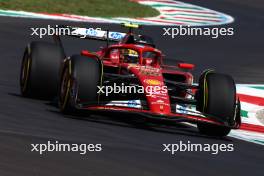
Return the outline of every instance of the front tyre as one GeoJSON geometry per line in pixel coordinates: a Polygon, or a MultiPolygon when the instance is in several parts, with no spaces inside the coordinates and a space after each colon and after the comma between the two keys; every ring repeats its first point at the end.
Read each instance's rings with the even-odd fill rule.
{"type": "Polygon", "coordinates": [[[236,123],[236,117],[237,117],[236,113],[238,112],[237,108],[236,95],[236,89],[234,80],[230,76],[223,74],[216,73],[212,71],[205,71],[201,76],[199,80],[199,89],[196,97],[198,102],[197,106],[197,110],[206,114],[212,115],[212,116],[220,118],[224,123],[228,125],[228,126],[221,126],[205,123],[198,123],[197,125],[200,133],[212,136],[218,136],[220,137],[228,135],[231,129],[229,126],[233,125],[236,123]]]}
{"type": "Polygon", "coordinates": [[[101,79],[102,73],[101,74],[102,64],[99,59],[85,57],[85,56],[75,55],[66,61],[62,74],[61,79],[59,97],[59,104],[61,112],[65,114],[72,114],[77,112],[77,104],[91,104],[96,105],[99,100],[99,96],[97,93],[98,86],[101,85],[102,77],[101,79]]]}

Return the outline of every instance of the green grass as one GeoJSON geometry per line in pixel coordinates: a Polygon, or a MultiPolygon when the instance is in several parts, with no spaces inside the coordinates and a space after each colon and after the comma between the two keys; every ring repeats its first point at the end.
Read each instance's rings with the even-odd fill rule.
{"type": "Polygon", "coordinates": [[[20,10],[32,12],[60,13],[81,15],[97,17],[150,17],[159,15],[159,12],[152,8],[148,6],[143,5],[127,0],[0,0],[0,9],[16,10],[20,10]]]}

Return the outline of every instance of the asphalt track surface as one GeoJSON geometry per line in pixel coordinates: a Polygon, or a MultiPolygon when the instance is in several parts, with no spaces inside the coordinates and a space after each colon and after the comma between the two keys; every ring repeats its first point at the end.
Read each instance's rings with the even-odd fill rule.
{"type": "MultiPolygon", "coordinates": [[[[49,24],[61,24],[61,22],[43,20],[0,17],[0,94],[1,98],[0,117],[0,176],[78,176],[85,175],[112,176],[137,175],[141,176],[194,175],[250,175],[255,176],[264,174],[263,168],[264,150],[262,146],[231,138],[219,139],[205,137],[198,134],[195,128],[181,126],[177,127],[152,127],[148,129],[143,129],[122,120],[126,117],[120,115],[116,118],[106,117],[98,117],[78,119],[74,117],[64,116],[59,113],[57,108],[48,102],[22,98],[19,93],[18,80],[22,53],[27,43],[38,38],[30,36],[30,27],[45,27],[49,24]],[[42,155],[31,151],[30,143],[47,143],[48,140],[57,140],[63,143],[101,143],[104,151],[97,153],[89,153],[83,156],[76,153],[67,153],[53,152],[42,155]],[[179,152],[173,156],[163,151],[162,143],[179,143],[180,140],[187,142],[209,144],[217,143],[234,144],[235,152],[222,152],[217,155],[201,152],[179,152]]],[[[163,50],[169,58],[182,59],[198,64],[194,74],[198,75],[204,68],[214,68],[219,71],[231,74],[238,83],[264,83],[263,76],[264,71],[263,32],[264,25],[263,4],[259,5],[245,1],[225,0],[208,0],[195,3],[225,12],[235,17],[236,22],[230,26],[236,29],[235,37],[225,37],[215,40],[205,37],[169,39],[161,36],[163,32],[162,27],[146,27],[142,32],[153,36],[159,48],[163,50]]],[[[82,49],[95,49],[103,43],[90,41],[80,41],[76,39],[65,39],[66,47],[69,55],[78,52],[82,49]]],[[[99,25],[113,29],[118,29],[117,25],[99,25]]]]}

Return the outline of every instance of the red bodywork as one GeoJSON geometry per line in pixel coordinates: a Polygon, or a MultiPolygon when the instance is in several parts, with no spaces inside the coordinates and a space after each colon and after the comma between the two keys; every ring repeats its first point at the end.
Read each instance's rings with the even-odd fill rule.
{"type": "MultiPolygon", "coordinates": [[[[193,84],[193,75],[187,70],[193,69],[194,65],[185,63],[180,63],[176,66],[169,66],[163,64],[163,56],[161,51],[155,48],[151,47],[147,45],[127,44],[123,44],[121,42],[118,44],[109,46],[95,53],[84,51],[83,50],[81,54],[90,58],[95,57],[100,59],[105,67],[109,67],[118,68],[122,68],[126,69],[137,77],[141,85],[145,87],[147,86],[151,86],[151,84],[156,84],[156,86],[165,86],[163,74],[165,73],[175,75],[181,75],[186,78],[184,83],[191,85],[193,84]],[[123,49],[121,48],[131,49],[138,52],[139,56],[139,63],[135,64],[121,62],[123,61],[120,58],[119,53],[115,55],[110,56],[109,53],[112,49],[123,49]],[[144,52],[152,52],[156,53],[158,59],[156,63],[148,64],[148,58],[144,58],[143,55],[144,52]],[[145,80],[155,80],[154,83],[145,80]]],[[[135,108],[104,105],[100,105],[83,107],[84,109],[98,111],[112,111],[134,113],[143,115],[152,116],[158,117],[162,119],[182,119],[182,121],[200,122],[211,123],[218,125],[226,125],[219,121],[212,118],[199,115],[172,112],[172,109],[169,94],[167,93],[163,93],[161,94],[154,94],[151,96],[146,96],[146,98],[149,109],[147,110],[135,108]]],[[[193,92],[197,91],[194,88],[192,91],[193,92]]],[[[188,95],[182,95],[183,97],[188,95]]]]}

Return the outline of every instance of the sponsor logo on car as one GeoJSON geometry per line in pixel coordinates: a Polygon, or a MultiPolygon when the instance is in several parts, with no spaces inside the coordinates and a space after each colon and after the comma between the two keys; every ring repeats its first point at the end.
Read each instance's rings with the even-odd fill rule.
{"type": "Polygon", "coordinates": [[[160,70],[152,67],[148,67],[150,68],[144,66],[144,68],[141,67],[140,72],[140,73],[144,75],[155,76],[160,76],[161,75],[160,70]]]}
{"type": "Polygon", "coordinates": [[[126,107],[135,108],[139,108],[143,107],[141,105],[141,101],[139,100],[129,100],[125,101],[111,101],[105,105],[109,106],[113,106],[126,107]]]}
{"type": "Polygon", "coordinates": [[[97,36],[98,33],[96,32],[98,31],[92,28],[88,28],[90,29],[86,29],[86,35],[89,36],[97,36]]]}
{"type": "Polygon", "coordinates": [[[169,104],[164,102],[163,100],[158,100],[150,103],[152,104],[150,105],[162,105],[169,106],[169,104]]]}
{"type": "Polygon", "coordinates": [[[176,113],[183,114],[193,115],[195,116],[206,117],[203,115],[198,111],[197,111],[195,107],[190,105],[186,105],[182,104],[182,105],[177,104],[176,107],[176,113]]]}
{"type": "Polygon", "coordinates": [[[128,103],[128,107],[136,108],[140,108],[141,107],[140,103],[141,104],[140,100],[129,100],[128,103]]]}
{"type": "Polygon", "coordinates": [[[151,79],[148,79],[144,80],[145,83],[152,86],[157,86],[162,84],[159,80],[151,79]]]}
{"type": "Polygon", "coordinates": [[[187,114],[188,112],[187,105],[176,105],[176,112],[182,114],[187,114]]]}
{"type": "Polygon", "coordinates": [[[124,34],[123,33],[115,32],[109,32],[109,38],[119,40],[123,38],[124,36],[124,34]]]}

